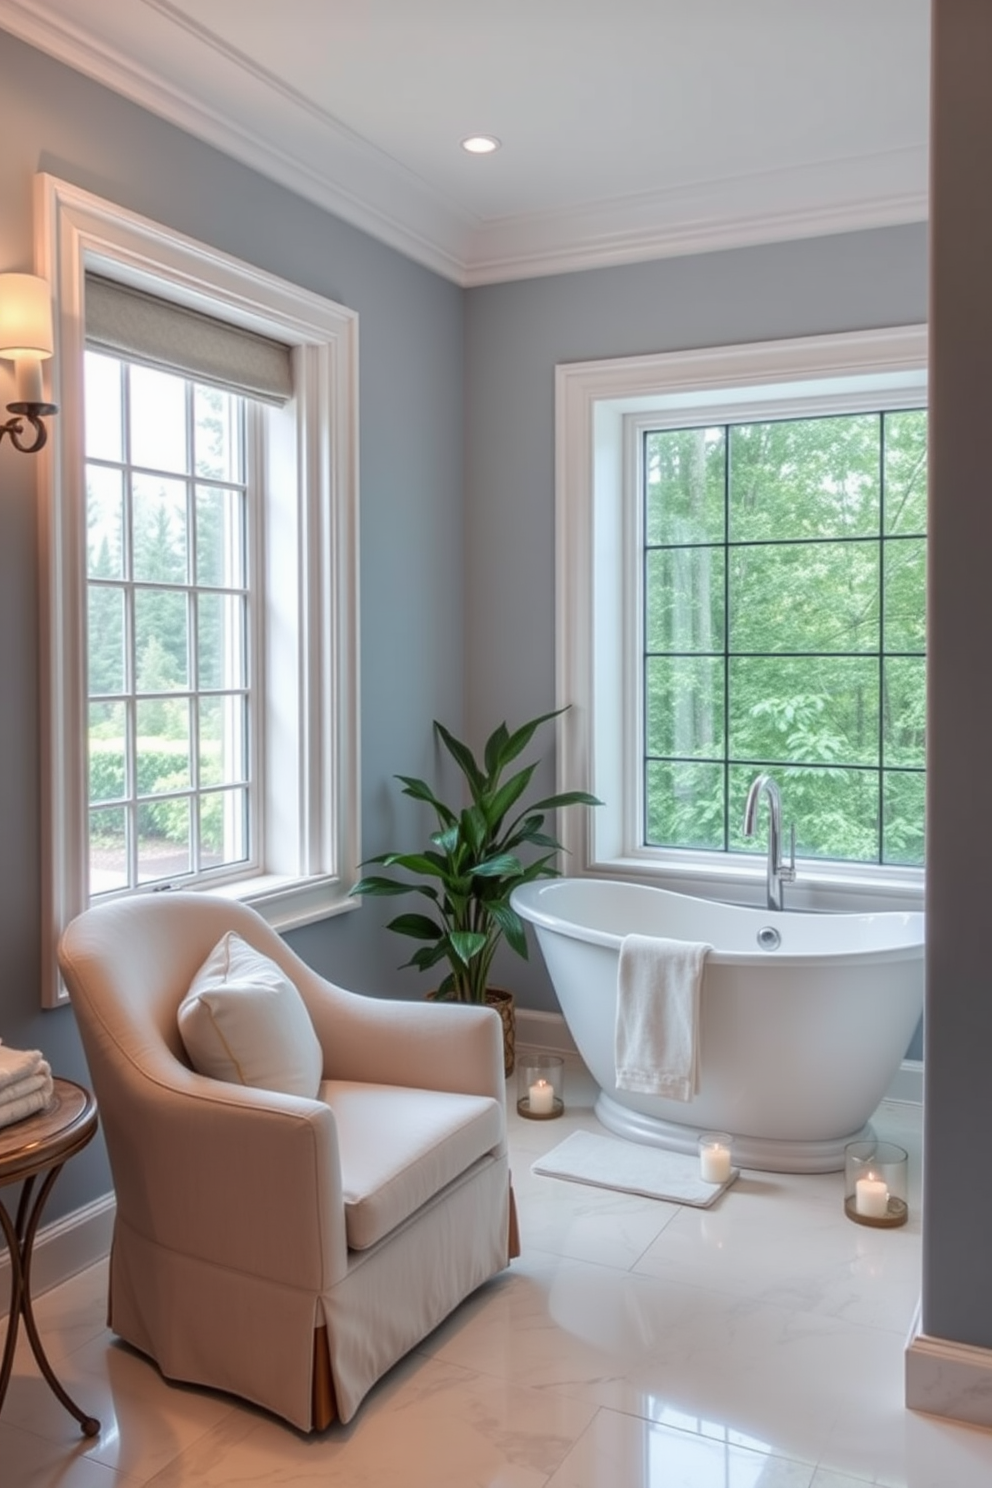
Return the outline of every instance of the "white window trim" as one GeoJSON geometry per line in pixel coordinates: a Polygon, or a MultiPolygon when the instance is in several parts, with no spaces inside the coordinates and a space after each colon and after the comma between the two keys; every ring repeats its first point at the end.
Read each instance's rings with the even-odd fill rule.
{"type": "Polygon", "coordinates": [[[42,722],[43,1004],[53,1006],[65,1001],[55,955],[61,930],[88,902],[86,738],[86,605],[83,381],[85,272],[89,269],[271,336],[292,347],[295,393],[289,406],[270,412],[265,457],[279,520],[268,522],[263,557],[268,578],[263,663],[267,737],[264,875],[203,889],[244,899],[282,930],[356,907],[348,897],[359,863],[358,320],[357,313],[43,173],[36,180],[36,270],[52,284],[56,320],[51,399],[61,407],[40,470],[42,661],[42,722]]]}
{"type": "MultiPolygon", "coordinates": [[[[637,647],[641,579],[638,552],[639,505],[627,476],[635,429],[650,410],[653,425],[683,426],[690,419],[753,417],[803,409],[803,415],[871,407],[919,406],[926,401],[927,330],[920,325],[692,351],[559,365],[556,369],[556,687],[558,706],[569,709],[558,722],[558,790],[591,789],[605,804],[589,812],[561,813],[559,832],[571,873],[660,883],[675,890],[757,904],[764,902],[765,863],[740,854],[663,850],[640,847],[639,812],[641,681],[637,647]]],[[[786,901],[793,907],[815,909],[922,907],[923,873],[920,869],[802,860],[786,901]]]]}

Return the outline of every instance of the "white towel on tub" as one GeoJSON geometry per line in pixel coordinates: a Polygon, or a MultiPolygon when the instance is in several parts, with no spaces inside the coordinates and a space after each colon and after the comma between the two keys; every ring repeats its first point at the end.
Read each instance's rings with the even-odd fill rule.
{"type": "Polygon", "coordinates": [[[630,934],[623,939],[620,952],[615,1040],[616,1088],[690,1102],[698,1090],[700,992],[709,945],[630,934]]]}

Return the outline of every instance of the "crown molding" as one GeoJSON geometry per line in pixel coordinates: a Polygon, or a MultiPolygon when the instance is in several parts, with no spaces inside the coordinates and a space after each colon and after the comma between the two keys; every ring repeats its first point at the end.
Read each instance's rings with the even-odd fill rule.
{"type": "Polygon", "coordinates": [[[475,231],[463,282],[473,285],[565,272],[925,221],[928,214],[928,150],[922,146],[825,162],[800,168],[752,173],[745,176],[493,222],[475,231]]]}
{"type": "Polygon", "coordinates": [[[151,71],[105,40],[48,11],[41,13],[20,0],[0,0],[0,28],[232,157],[444,277],[462,282],[466,236],[471,219],[455,212],[414,175],[322,111],[317,110],[258,69],[248,70],[237,53],[215,46],[217,57],[237,71],[256,95],[268,95],[269,108],[275,95],[305,122],[311,159],[284,147],[151,71]],[[313,144],[315,121],[321,137],[313,144]]]}
{"type": "Polygon", "coordinates": [[[198,48],[207,48],[218,77],[247,99],[238,116],[159,76],[115,44],[28,0],[0,0],[0,27],[266,176],[418,263],[465,288],[644,261],[924,221],[927,216],[927,152],[925,146],[706,183],[487,222],[466,211],[301,94],[234,49],[226,46],[166,0],[145,0],[146,9],[164,25],[181,29],[198,48]],[[249,118],[279,123],[265,132],[244,122],[249,118]]]}
{"type": "Polygon", "coordinates": [[[540,241],[540,232],[533,229],[529,245],[524,224],[515,245],[507,236],[496,246],[483,234],[476,253],[463,268],[460,283],[469,287],[633,263],[923,222],[927,221],[928,207],[926,193],[916,193],[863,204],[844,204],[816,209],[789,211],[648,228],[618,228],[595,239],[570,240],[565,232],[557,245],[540,241]]]}

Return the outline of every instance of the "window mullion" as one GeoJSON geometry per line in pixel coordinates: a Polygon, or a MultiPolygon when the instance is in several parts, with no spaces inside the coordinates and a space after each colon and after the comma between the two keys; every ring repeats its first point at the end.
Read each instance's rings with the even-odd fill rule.
{"type": "Polygon", "coordinates": [[[730,510],[731,454],[730,425],[724,425],[723,498],[724,573],[723,612],[723,748],[724,852],[729,851],[730,761],[730,719],[731,697],[730,675],[731,633],[731,608],[730,541],[731,533],[730,510]]]}
{"type": "Polygon", "coordinates": [[[124,362],[121,368],[122,411],[123,500],[124,506],[122,544],[124,570],[125,624],[125,678],[126,775],[125,844],[127,867],[126,876],[128,888],[134,889],[138,881],[138,815],[137,714],[135,697],[137,685],[135,595],[134,580],[133,468],[132,464],[131,427],[130,366],[124,362]]]}
{"type": "Polygon", "coordinates": [[[245,484],[242,511],[242,546],[246,592],[242,640],[249,698],[245,745],[247,752],[246,776],[250,786],[247,798],[248,819],[245,826],[253,860],[260,865],[267,860],[265,801],[269,792],[268,767],[264,745],[264,719],[266,691],[263,626],[268,604],[265,588],[266,567],[264,557],[265,526],[262,508],[262,482],[266,464],[265,425],[261,409],[255,404],[244,405],[240,422],[241,472],[245,484]]]}
{"type": "Polygon", "coordinates": [[[879,534],[878,538],[879,556],[879,646],[878,671],[878,863],[884,863],[885,859],[885,671],[887,650],[886,643],[886,480],[885,471],[886,419],[884,413],[879,413],[879,534]]]}
{"type": "Polygon", "coordinates": [[[201,871],[200,733],[199,694],[200,663],[199,650],[199,612],[196,509],[197,451],[195,416],[195,393],[193,381],[186,380],[187,480],[186,485],[186,541],[187,583],[186,602],[188,683],[190,694],[187,705],[190,794],[188,809],[189,849],[189,868],[195,879],[201,871]]]}

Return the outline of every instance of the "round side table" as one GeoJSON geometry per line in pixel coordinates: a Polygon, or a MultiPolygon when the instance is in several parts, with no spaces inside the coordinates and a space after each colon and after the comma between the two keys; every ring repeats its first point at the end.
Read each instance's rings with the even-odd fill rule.
{"type": "Polygon", "coordinates": [[[0,1130],[0,1188],[19,1182],[23,1183],[14,1221],[0,1199],[0,1223],[11,1259],[11,1288],[7,1335],[0,1364],[0,1410],[9,1385],[21,1316],[39,1369],[59,1401],[77,1419],[85,1436],[96,1436],[101,1423],[77,1407],[59,1382],[47,1358],[34,1319],[30,1287],[32,1254],[42,1211],[63,1164],[88,1144],[97,1130],[97,1110],[92,1094],[73,1082],[55,1078],[52,1102],[42,1111],[0,1130]],[[41,1176],[42,1182],[32,1204],[35,1181],[41,1176]]]}

